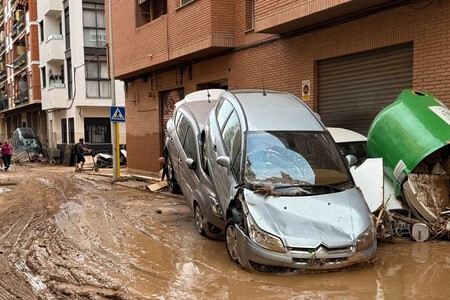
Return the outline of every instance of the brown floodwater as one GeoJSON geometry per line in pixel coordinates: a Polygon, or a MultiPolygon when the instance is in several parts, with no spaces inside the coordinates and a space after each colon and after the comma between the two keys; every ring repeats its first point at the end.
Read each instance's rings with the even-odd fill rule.
{"type": "Polygon", "coordinates": [[[0,174],[0,181],[15,184],[2,188],[0,195],[0,299],[129,299],[448,299],[450,294],[450,241],[436,240],[421,243],[398,237],[390,243],[379,243],[377,257],[373,265],[364,268],[317,274],[273,274],[249,273],[228,258],[224,241],[212,240],[201,236],[196,232],[191,212],[181,196],[137,190],[110,183],[109,179],[84,173],[74,173],[72,168],[25,168],[6,174],[0,174]]]}

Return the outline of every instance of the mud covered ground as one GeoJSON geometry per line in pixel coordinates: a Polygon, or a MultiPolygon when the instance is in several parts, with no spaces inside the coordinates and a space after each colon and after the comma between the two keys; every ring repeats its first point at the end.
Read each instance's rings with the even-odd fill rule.
{"type": "Polygon", "coordinates": [[[128,182],[111,184],[111,178],[89,172],[75,173],[72,167],[28,165],[15,167],[9,172],[0,172],[0,299],[271,299],[440,299],[447,299],[450,292],[450,242],[444,241],[418,243],[402,238],[388,244],[380,244],[374,266],[361,269],[321,274],[284,275],[249,273],[228,259],[224,242],[207,239],[196,233],[191,214],[182,197],[161,193],[152,193],[144,189],[148,182],[128,182]]]}

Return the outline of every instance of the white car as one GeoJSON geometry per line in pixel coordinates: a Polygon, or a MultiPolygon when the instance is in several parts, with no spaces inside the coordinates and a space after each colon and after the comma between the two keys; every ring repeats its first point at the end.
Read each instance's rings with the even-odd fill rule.
{"type": "MultiPolygon", "coordinates": [[[[365,199],[372,213],[376,212],[383,205],[387,210],[407,217],[411,217],[411,211],[404,202],[403,202],[396,196],[393,182],[383,171],[383,162],[381,158],[370,158],[367,149],[367,137],[354,131],[342,128],[328,127],[328,129],[338,146],[344,156],[353,155],[356,157],[356,163],[352,165],[350,169],[356,184],[362,191],[365,199]]],[[[401,236],[410,234],[410,226],[402,222],[397,222],[392,225],[392,233],[401,236]]]]}

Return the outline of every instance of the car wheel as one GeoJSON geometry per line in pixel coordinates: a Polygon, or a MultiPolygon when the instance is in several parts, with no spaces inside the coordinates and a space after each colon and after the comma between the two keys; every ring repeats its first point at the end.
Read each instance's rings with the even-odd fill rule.
{"type": "Polygon", "coordinates": [[[237,244],[236,229],[236,225],[232,219],[229,219],[226,226],[225,233],[225,238],[227,251],[229,256],[232,261],[239,264],[238,243],[237,244]]]}
{"type": "Polygon", "coordinates": [[[175,174],[174,171],[171,159],[168,156],[167,161],[167,167],[166,165],[167,171],[166,177],[167,179],[167,184],[169,192],[173,194],[177,194],[181,192],[180,191],[179,185],[178,185],[174,175],[175,174]]]}
{"type": "Polygon", "coordinates": [[[200,207],[196,202],[194,205],[194,213],[195,225],[197,230],[200,235],[205,236],[206,236],[206,233],[203,227],[203,216],[200,207]]]}

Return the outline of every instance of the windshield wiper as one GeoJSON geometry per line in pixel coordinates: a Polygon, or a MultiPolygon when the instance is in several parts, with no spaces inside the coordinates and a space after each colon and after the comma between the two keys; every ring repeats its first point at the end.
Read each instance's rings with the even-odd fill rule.
{"type": "Polygon", "coordinates": [[[311,184],[307,183],[309,184],[298,184],[284,185],[280,185],[273,187],[273,189],[292,188],[297,187],[301,189],[306,188],[329,188],[333,189],[337,191],[341,191],[345,190],[341,188],[333,185],[327,184],[311,184]]]}

